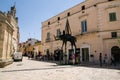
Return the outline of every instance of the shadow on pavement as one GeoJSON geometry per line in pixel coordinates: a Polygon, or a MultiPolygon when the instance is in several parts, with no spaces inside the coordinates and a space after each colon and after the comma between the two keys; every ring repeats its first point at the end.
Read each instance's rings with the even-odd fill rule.
{"type": "MultiPolygon", "coordinates": [[[[75,67],[101,68],[101,69],[117,69],[117,70],[120,70],[120,64],[117,64],[115,67],[114,65],[108,65],[107,67],[106,65],[103,64],[103,66],[102,67],[99,64],[95,64],[95,63],[80,63],[80,64],[74,64],[74,65],[71,64],[60,64],[60,62],[59,61],[40,61],[40,60],[34,60],[34,59],[32,59],[33,61],[40,61],[40,62],[45,62],[45,63],[55,63],[56,65],[50,65],[50,66],[67,66],[68,65],[72,67],[75,66],[75,67]]],[[[64,67],[63,67],[64,68],[64,67]]],[[[65,68],[66,68],[66,67],[65,68]]],[[[67,67],[68,68],[68,67],[67,67]]],[[[55,69],[56,69],[56,68],[55,69]]]]}
{"type": "Polygon", "coordinates": [[[48,70],[53,69],[57,69],[70,68],[75,68],[71,66],[68,67],[61,67],[49,68],[40,68],[30,69],[26,69],[14,70],[10,70],[0,71],[3,72],[14,72],[25,71],[29,71],[42,70],[48,70]]]}
{"type": "Polygon", "coordinates": [[[109,65],[107,66],[103,64],[102,68],[99,64],[87,63],[76,64],[72,65],[74,64],[59,64],[59,62],[55,63],[58,65],[52,65],[55,66],[63,66],[67,65],[79,67],[86,67],[91,68],[95,68],[108,69],[115,69],[120,70],[120,64],[115,65],[117,66],[111,65],[109,65]]]}

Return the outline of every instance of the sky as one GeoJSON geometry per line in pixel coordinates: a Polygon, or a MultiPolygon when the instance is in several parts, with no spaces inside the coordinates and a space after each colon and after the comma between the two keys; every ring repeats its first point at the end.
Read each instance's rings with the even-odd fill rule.
{"type": "Polygon", "coordinates": [[[55,16],[60,13],[80,3],[86,0],[0,0],[0,11],[5,12],[9,11],[12,6],[15,5],[16,7],[16,15],[18,18],[18,23],[20,34],[20,42],[24,42],[29,38],[34,38],[40,40],[41,40],[41,30],[42,32],[41,27],[42,27],[41,23],[54,16],[55,16]]]}

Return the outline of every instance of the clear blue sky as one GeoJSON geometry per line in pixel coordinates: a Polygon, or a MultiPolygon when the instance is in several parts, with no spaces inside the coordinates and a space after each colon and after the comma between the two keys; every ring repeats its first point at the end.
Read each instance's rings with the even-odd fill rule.
{"type": "Polygon", "coordinates": [[[41,40],[41,25],[42,27],[41,22],[42,22],[62,12],[65,10],[66,10],[84,1],[85,0],[0,0],[0,11],[5,12],[6,12],[11,9],[9,8],[14,5],[15,2],[16,4],[17,13],[16,15],[19,19],[19,23],[18,23],[20,30],[20,42],[24,42],[25,41],[29,38],[35,38],[39,40],[41,40]]]}

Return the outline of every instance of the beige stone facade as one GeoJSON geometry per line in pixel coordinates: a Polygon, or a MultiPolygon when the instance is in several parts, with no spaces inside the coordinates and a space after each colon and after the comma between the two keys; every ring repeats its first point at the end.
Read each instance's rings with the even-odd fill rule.
{"type": "Polygon", "coordinates": [[[42,46],[41,41],[37,41],[34,46],[35,51],[38,56],[40,54],[43,55],[42,48],[42,46]]]}
{"type": "Polygon", "coordinates": [[[15,6],[11,7],[11,10],[6,13],[0,12],[0,67],[2,63],[2,65],[9,63],[10,62],[12,62],[12,56],[10,56],[14,53],[13,52],[17,51],[19,38],[19,34],[18,23],[18,18],[15,16],[16,12],[15,6]],[[17,46],[14,46],[15,45],[17,46]]]}
{"type": "MultiPolygon", "coordinates": [[[[114,57],[116,62],[120,62],[120,56],[119,51],[120,45],[118,41],[118,37],[120,36],[120,0],[87,0],[83,2],[61,13],[47,20],[42,23],[42,40],[43,50],[44,54],[46,54],[48,49],[49,51],[49,53],[54,53],[55,50],[59,48],[60,50],[63,42],[59,40],[56,41],[54,38],[54,35],[58,36],[59,30],[62,32],[65,28],[67,18],[69,21],[70,26],[72,33],[72,35],[76,37],[77,39],[76,45],[79,53],[80,50],[79,57],[80,61],[83,62],[93,62],[98,63],[99,61],[99,56],[101,52],[102,54],[102,59],[103,61],[106,53],[107,55],[108,62],[112,61],[110,60],[112,56],[114,57]]],[[[69,60],[70,48],[71,50],[70,44],[69,42],[67,45],[67,53],[66,53],[69,60]]],[[[63,51],[64,53],[64,50],[63,51]]]]}
{"type": "Polygon", "coordinates": [[[34,54],[35,52],[35,55],[38,55],[40,51],[42,54],[42,48],[41,41],[38,40],[33,38],[29,38],[26,42],[21,43],[20,42],[19,47],[21,53],[22,51],[23,55],[28,56],[28,54],[34,54]]]}

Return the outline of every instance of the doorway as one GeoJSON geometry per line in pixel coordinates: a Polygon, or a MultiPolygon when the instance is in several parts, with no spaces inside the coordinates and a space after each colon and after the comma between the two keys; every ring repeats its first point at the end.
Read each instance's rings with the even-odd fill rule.
{"type": "Polygon", "coordinates": [[[113,46],[111,49],[111,56],[113,56],[116,63],[120,63],[120,48],[117,46],[113,46]]]}
{"type": "Polygon", "coordinates": [[[89,62],[89,48],[82,48],[82,61],[85,62],[89,62]]]}
{"type": "Polygon", "coordinates": [[[54,51],[54,55],[55,61],[63,60],[63,50],[57,49],[55,50],[54,51]]]}
{"type": "Polygon", "coordinates": [[[69,63],[72,63],[72,56],[74,52],[74,49],[69,49],[69,63]]]}

